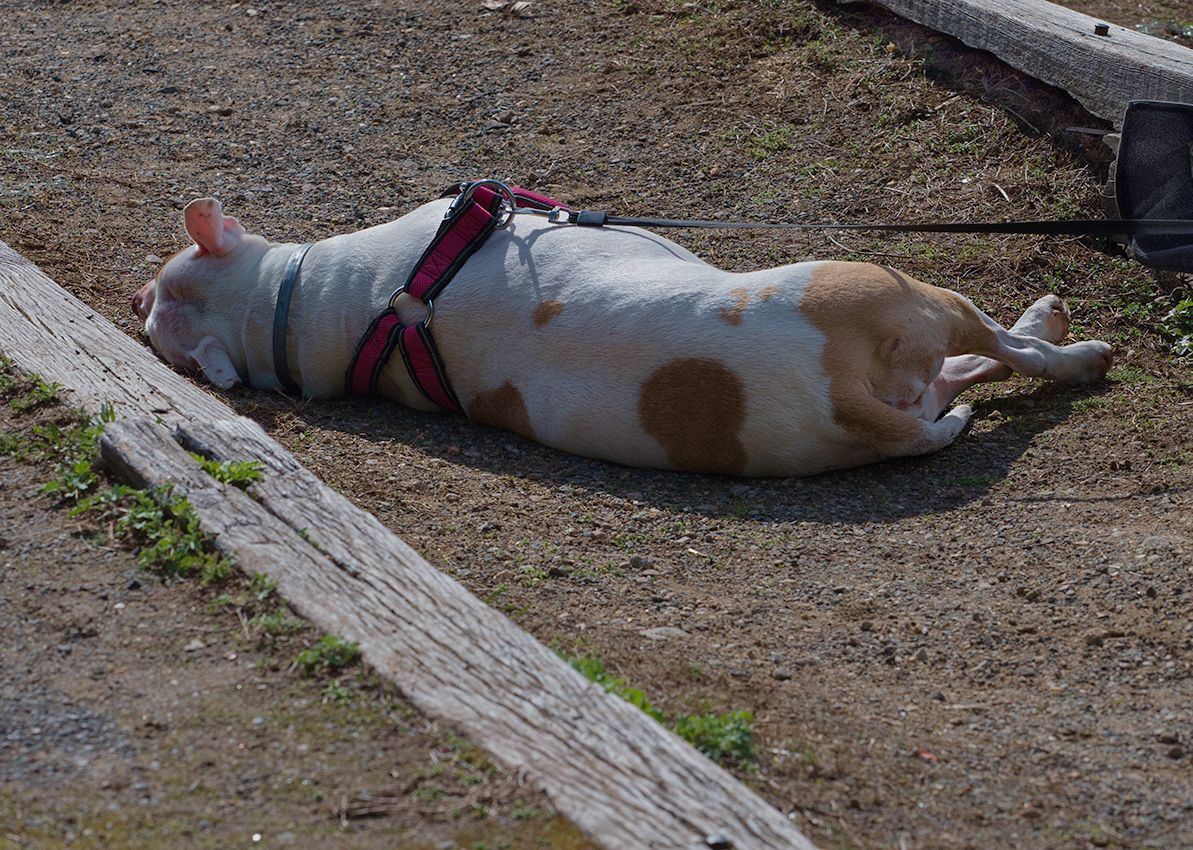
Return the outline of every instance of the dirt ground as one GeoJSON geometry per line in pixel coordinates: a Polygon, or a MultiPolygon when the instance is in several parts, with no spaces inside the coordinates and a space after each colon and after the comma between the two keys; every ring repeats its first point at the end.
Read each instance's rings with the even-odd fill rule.
{"type": "MultiPolygon", "coordinates": [[[[690,234],[668,234],[716,264],[738,270],[807,258],[874,259],[964,293],[1008,325],[1037,295],[1054,290],[1074,309],[1074,337],[1110,340],[1117,362],[1106,382],[1080,391],[1018,379],[971,394],[978,413],[957,444],[935,455],[799,480],[745,480],[633,470],[571,457],[463,420],[358,400],[305,403],[239,389],[221,395],[435,563],[550,646],[569,654],[593,653],[668,713],[744,709],[754,713],[760,759],[738,774],[823,848],[1182,847],[1192,846],[1193,534],[1193,381],[1156,326],[1190,285],[1075,240],[1026,237],[690,234]]],[[[1059,95],[941,37],[874,11],[791,0],[534,0],[526,8],[477,1],[159,3],[0,2],[0,237],[130,334],[144,338],[127,305],[132,294],[184,240],[180,210],[188,199],[213,194],[251,230],[278,240],[310,240],[390,220],[460,179],[491,175],[594,209],[649,215],[826,221],[1010,219],[1099,215],[1106,125],[1059,95]]],[[[216,589],[149,576],[99,529],[35,494],[50,470],[0,459],[0,846],[586,847],[540,792],[411,709],[364,671],[305,679],[291,664],[311,630],[273,638],[237,615],[251,591],[243,581],[216,589]]],[[[1067,2],[1113,23],[1180,35],[1193,12],[1169,0],[1131,4],[1067,2]]],[[[55,412],[0,413],[0,430],[23,433],[55,412]]]]}

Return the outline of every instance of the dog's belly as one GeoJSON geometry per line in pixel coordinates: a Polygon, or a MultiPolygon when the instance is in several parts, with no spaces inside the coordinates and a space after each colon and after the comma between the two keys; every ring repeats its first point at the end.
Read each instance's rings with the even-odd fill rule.
{"type": "Polygon", "coordinates": [[[873,456],[850,447],[832,420],[827,377],[821,366],[824,337],[799,311],[799,301],[816,263],[735,275],[713,268],[662,237],[630,229],[544,231],[534,227],[529,238],[517,232],[475,257],[441,298],[433,328],[454,386],[471,419],[511,429],[563,451],[638,466],[751,475],[804,474],[871,461],[873,456]]]}

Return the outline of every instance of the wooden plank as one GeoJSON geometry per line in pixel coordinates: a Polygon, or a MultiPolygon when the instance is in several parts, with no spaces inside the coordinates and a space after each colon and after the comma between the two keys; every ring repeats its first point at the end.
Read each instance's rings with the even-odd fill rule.
{"type": "Polygon", "coordinates": [[[606,848],[700,848],[714,833],[726,836],[735,848],[813,848],[788,819],[732,777],[637,709],[586,680],[552,652],[428,563],[372,517],[326,486],[251,421],[243,418],[165,367],[149,353],[0,243],[0,352],[24,370],[63,384],[72,402],[95,413],[113,397],[125,418],[106,427],[102,442],[104,459],[119,476],[140,487],[169,483],[185,494],[222,552],[233,553],[242,569],[273,577],[285,599],[322,629],[359,642],[365,659],[428,715],[452,725],[508,767],[521,769],[550,796],[556,808],[606,848]],[[174,438],[214,459],[262,460],[266,471],[248,495],[210,479],[174,438]]]}
{"type": "MultiPolygon", "coordinates": [[[[1095,33],[1095,25],[1105,22],[1043,0],[872,0],[900,15],[934,30],[954,36],[968,46],[989,51],[1009,65],[1042,81],[1067,91],[1089,111],[1120,126],[1127,103],[1133,99],[1193,103],[1193,50],[1171,42],[1111,24],[1105,37],[1095,33]]],[[[846,4],[871,0],[839,0],[846,4]]]]}

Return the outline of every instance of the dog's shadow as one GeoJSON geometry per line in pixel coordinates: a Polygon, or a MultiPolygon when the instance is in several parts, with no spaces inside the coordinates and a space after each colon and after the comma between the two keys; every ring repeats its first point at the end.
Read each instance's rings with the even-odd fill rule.
{"type": "MultiPolygon", "coordinates": [[[[715,519],[776,523],[801,522],[862,524],[951,511],[988,500],[1039,436],[1075,415],[1075,408],[1096,404],[1107,386],[1071,389],[1057,384],[1043,384],[1026,393],[993,396],[974,402],[974,420],[953,445],[933,454],[893,460],[796,479],[750,479],[630,468],[562,453],[506,431],[468,421],[465,417],[414,411],[386,400],[344,399],[307,403],[251,391],[227,398],[243,413],[270,429],[299,421],[303,428],[340,432],[370,441],[379,449],[372,468],[376,482],[391,480],[392,467],[409,462],[409,449],[452,467],[520,480],[536,488],[612,499],[638,509],[655,508],[674,514],[696,513],[715,519]],[[386,461],[386,446],[401,447],[406,459],[386,461]]],[[[402,476],[393,484],[395,501],[403,499],[402,476]]],[[[494,501],[495,515],[506,509],[494,501]]]]}

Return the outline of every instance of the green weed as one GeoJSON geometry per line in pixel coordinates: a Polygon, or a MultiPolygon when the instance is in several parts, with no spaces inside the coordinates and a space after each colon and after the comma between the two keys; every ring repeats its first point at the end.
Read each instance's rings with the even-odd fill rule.
{"type": "Polygon", "coordinates": [[[520,808],[513,809],[512,816],[515,820],[527,820],[539,817],[550,817],[550,812],[546,810],[537,808],[520,808]]]}
{"type": "Polygon", "coordinates": [[[629,687],[627,679],[614,677],[606,672],[603,662],[593,654],[589,653],[583,656],[569,660],[570,665],[591,681],[631,703],[658,722],[664,723],[663,713],[651,705],[644,692],[637,688],[629,687]]]}
{"type": "Polygon", "coordinates": [[[203,457],[192,452],[191,455],[209,475],[222,483],[233,485],[241,489],[245,489],[253,482],[260,479],[263,465],[260,461],[228,461],[218,462],[203,457]]]}
{"type": "Polygon", "coordinates": [[[55,497],[60,500],[76,501],[96,484],[97,477],[90,460],[79,460],[72,463],[61,463],[55,464],[55,472],[57,477],[43,485],[39,490],[40,494],[55,497]]]}
{"type": "Polygon", "coordinates": [[[1175,355],[1181,358],[1193,358],[1193,299],[1184,299],[1164,316],[1159,326],[1160,331],[1172,340],[1172,350],[1175,355]]]}
{"type": "MultiPolygon", "coordinates": [[[[149,491],[118,485],[105,492],[87,496],[98,482],[99,440],[105,425],[115,420],[113,408],[105,404],[98,419],[92,419],[79,410],[56,421],[31,426],[27,435],[7,435],[0,443],[0,452],[54,463],[54,478],[39,489],[40,494],[76,503],[70,513],[71,517],[93,512],[100,521],[109,521],[116,536],[135,538],[140,544],[137,556],[139,567],[169,576],[198,575],[204,583],[218,582],[227,575],[232,563],[215,553],[208,536],[200,529],[198,517],[186,499],[173,493],[169,485],[149,491]]],[[[0,364],[4,391],[18,393],[9,403],[11,408],[24,413],[54,400],[60,385],[37,378],[21,380],[14,377],[6,361],[0,364]]],[[[218,472],[231,478],[252,480],[252,464],[220,465],[218,472]]]]}
{"type": "Polygon", "coordinates": [[[676,719],[674,729],[679,736],[713,760],[719,762],[726,759],[739,764],[753,764],[757,757],[752,726],[754,718],[752,713],[745,709],[722,714],[682,715],[676,719]]]}
{"type": "MultiPolygon", "coordinates": [[[[64,500],[75,501],[97,483],[98,443],[105,423],[114,419],[111,407],[105,406],[98,420],[93,420],[80,410],[67,413],[50,422],[34,425],[25,433],[0,435],[0,454],[9,455],[19,460],[33,459],[52,463],[55,477],[38,491],[42,494],[64,500]]],[[[26,413],[54,402],[61,385],[47,382],[38,377],[26,379],[14,374],[7,359],[0,359],[0,392],[11,396],[8,406],[17,413],[26,413]]]]}
{"type": "Polygon", "coordinates": [[[280,609],[256,615],[249,620],[249,625],[257,628],[263,633],[272,638],[288,637],[298,633],[305,629],[308,625],[305,621],[286,610],[280,609]]]}
{"type": "Polygon", "coordinates": [[[1110,403],[1107,399],[1099,397],[1088,397],[1086,398],[1078,399],[1073,402],[1071,407],[1074,412],[1081,413],[1091,412],[1108,406],[1110,403]]]}
{"type": "Polygon", "coordinates": [[[776,153],[791,150],[793,127],[777,127],[752,140],[750,151],[754,159],[761,161],[776,153]]]}
{"type": "Polygon", "coordinates": [[[55,478],[41,487],[39,493],[62,500],[75,501],[97,484],[98,442],[104,426],[103,422],[93,422],[80,412],[62,425],[55,422],[34,426],[28,439],[29,453],[37,460],[52,461],[55,478]]]}
{"type": "Polygon", "coordinates": [[[37,407],[52,402],[61,386],[57,383],[46,384],[41,378],[33,378],[26,390],[9,401],[10,408],[16,412],[27,412],[37,407]]]}
{"type": "Polygon", "coordinates": [[[330,701],[338,702],[344,704],[351,703],[354,693],[351,689],[340,684],[339,679],[333,679],[324,689],[322,702],[325,704],[330,701]]]}
{"type": "MultiPolygon", "coordinates": [[[[670,726],[677,735],[714,761],[735,763],[743,767],[756,765],[757,756],[752,725],[754,718],[750,711],[740,710],[721,714],[679,715],[670,726]]],[[[593,654],[589,653],[569,660],[570,665],[590,680],[634,705],[656,721],[667,725],[663,712],[652,705],[642,690],[629,686],[626,679],[611,676],[605,669],[603,662],[593,654]]]]}
{"type": "Polygon", "coordinates": [[[172,485],[162,485],[147,491],[117,484],[109,490],[78,501],[70,516],[92,513],[98,522],[109,521],[118,538],[130,538],[138,542],[137,561],[140,568],[168,576],[198,576],[205,585],[224,580],[232,568],[232,562],[219,555],[211,545],[210,536],[201,530],[199,518],[185,497],[174,495],[172,485]]]}
{"type": "Polygon", "coordinates": [[[295,662],[307,677],[317,672],[328,673],[355,665],[360,659],[360,652],[358,644],[335,635],[326,635],[310,648],[299,654],[295,662]]]}

